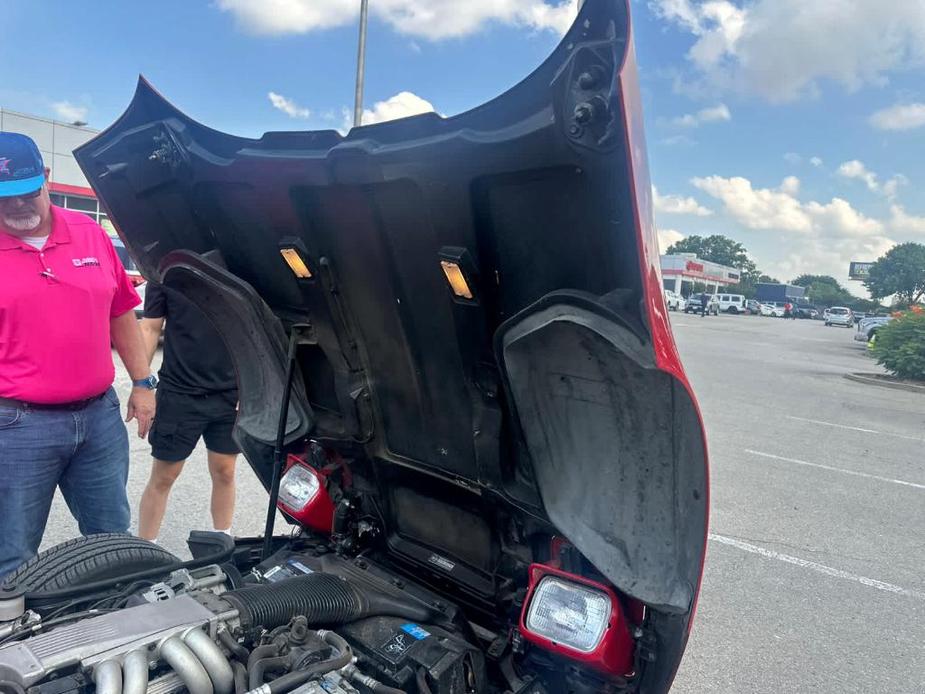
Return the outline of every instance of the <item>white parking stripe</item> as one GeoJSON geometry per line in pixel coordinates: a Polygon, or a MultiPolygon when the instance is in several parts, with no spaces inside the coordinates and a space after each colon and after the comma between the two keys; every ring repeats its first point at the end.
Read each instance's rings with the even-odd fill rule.
{"type": "Polygon", "coordinates": [[[858,575],[801,558],[781,553],[733,538],[712,533],[708,536],[711,541],[734,547],[743,551],[780,561],[827,575],[831,577],[847,580],[882,591],[920,600],[925,600],[925,593],[918,591],[904,588],[890,583],[858,575]]]}
{"type": "Polygon", "coordinates": [[[839,424],[818,420],[788,415],[786,418],[797,421],[801,421],[820,425],[850,430],[866,433],[889,436],[909,440],[925,442],[924,438],[908,436],[888,432],[884,432],[858,427],[839,424]]]}
{"type": "Polygon", "coordinates": [[[757,451],[749,449],[744,449],[745,452],[753,455],[789,463],[822,469],[839,473],[891,483],[925,490],[925,484],[914,483],[908,481],[874,475],[857,471],[844,469],[826,465],[776,455],[757,451]]]}

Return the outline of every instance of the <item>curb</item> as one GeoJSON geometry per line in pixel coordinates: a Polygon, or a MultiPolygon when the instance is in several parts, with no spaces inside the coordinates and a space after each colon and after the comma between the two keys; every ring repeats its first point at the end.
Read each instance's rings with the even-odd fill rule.
{"type": "Polygon", "coordinates": [[[871,374],[855,373],[847,373],[843,376],[849,380],[863,384],[872,385],[899,390],[918,393],[925,395],[925,385],[920,386],[906,383],[893,383],[880,378],[875,377],[871,374]]]}

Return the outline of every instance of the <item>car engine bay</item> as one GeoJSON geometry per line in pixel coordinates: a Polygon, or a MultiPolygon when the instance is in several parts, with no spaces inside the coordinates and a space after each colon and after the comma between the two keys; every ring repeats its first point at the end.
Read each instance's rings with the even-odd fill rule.
{"type": "MultiPolygon", "coordinates": [[[[340,461],[312,491],[311,501],[322,499],[331,533],[313,531],[305,521],[288,536],[273,536],[272,553],[264,560],[263,538],[232,539],[220,533],[193,532],[188,543],[194,559],[157,570],[114,572],[108,580],[49,591],[7,582],[0,592],[0,693],[5,694],[175,694],[276,694],[299,693],[540,694],[636,691],[636,676],[646,655],[642,606],[583,575],[594,571],[564,539],[544,534],[548,526],[509,517],[508,539],[485,538],[486,546],[507,544],[490,558],[497,565],[490,575],[474,568],[480,557],[450,543],[437,555],[414,537],[436,531],[452,538],[455,524],[476,522],[460,514],[458,489],[453,508],[441,510],[440,485],[430,483],[430,501],[393,478],[392,496],[431,504],[426,510],[434,529],[406,527],[382,515],[376,495],[362,495],[364,464],[340,461]],[[572,650],[542,636],[577,634],[572,650]],[[526,608],[546,595],[543,609],[526,608]]],[[[316,469],[295,457],[283,482],[281,500],[302,508],[299,500],[316,469]]],[[[315,457],[329,455],[313,445],[315,457]]]]}

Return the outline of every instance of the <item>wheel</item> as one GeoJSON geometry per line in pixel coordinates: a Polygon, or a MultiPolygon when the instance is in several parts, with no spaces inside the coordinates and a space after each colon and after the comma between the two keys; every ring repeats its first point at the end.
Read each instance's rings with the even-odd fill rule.
{"type": "Polygon", "coordinates": [[[729,314],[734,314],[732,315],[738,314],[738,309],[734,306],[730,306],[732,307],[727,308],[726,312],[729,314]]]}
{"type": "Polygon", "coordinates": [[[831,324],[827,321],[824,323],[825,327],[830,327],[831,324]]]}
{"type": "Polygon", "coordinates": [[[29,591],[45,592],[78,586],[131,573],[173,565],[181,562],[176,556],[153,543],[128,534],[111,533],[82,537],[59,544],[44,551],[22,565],[6,578],[6,582],[29,591]]]}

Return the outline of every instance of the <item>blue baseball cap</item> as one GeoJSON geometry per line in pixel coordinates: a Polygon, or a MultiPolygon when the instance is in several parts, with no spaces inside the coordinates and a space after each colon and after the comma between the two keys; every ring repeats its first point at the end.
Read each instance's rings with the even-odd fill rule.
{"type": "Polygon", "coordinates": [[[31,138],[23,134],[11,132],[0,132],[0,198],[27,195],[40,189],[45,184],[45,166],[39,149],[31,138]]]}

